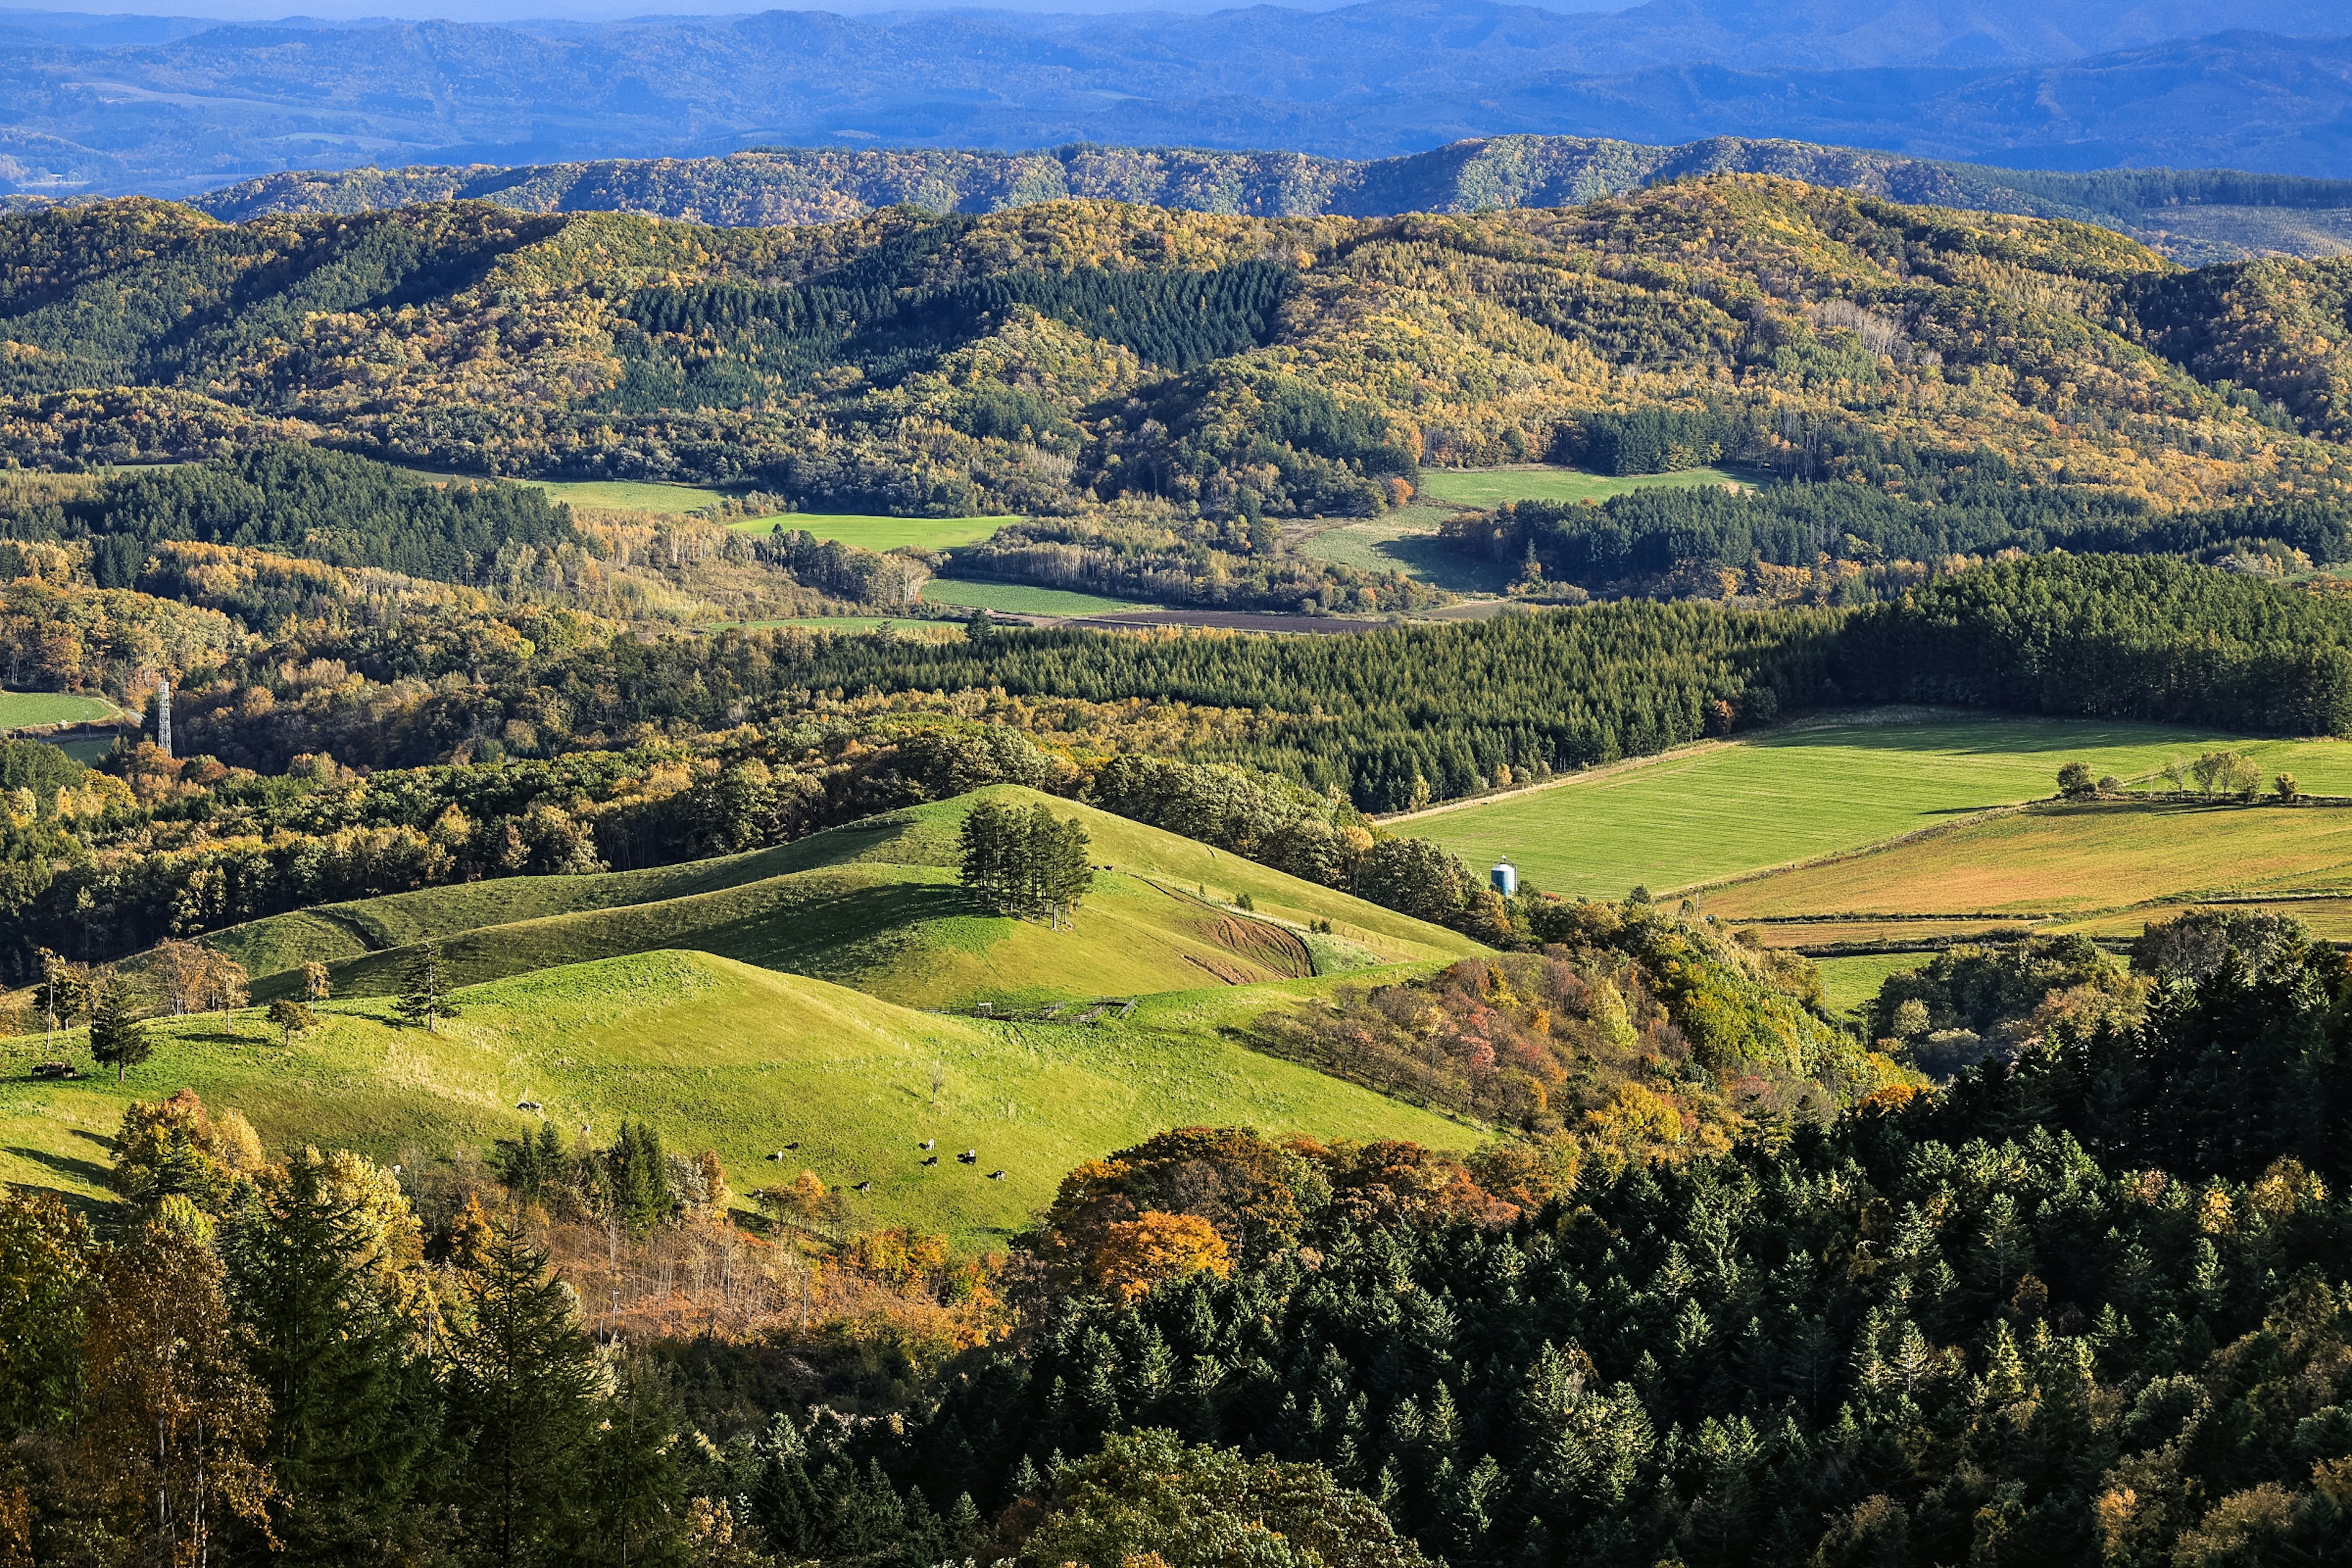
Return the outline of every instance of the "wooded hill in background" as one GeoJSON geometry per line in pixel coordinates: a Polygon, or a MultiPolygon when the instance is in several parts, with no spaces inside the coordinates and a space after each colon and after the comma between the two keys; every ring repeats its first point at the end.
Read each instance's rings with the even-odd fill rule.
{"type": "Polygon", "coordinates": [[[2105,229],[1910,206],[1753,175],[1658,186],[1580,208],[1387,219],[1227,217],[1102,203],[1045,203],[976,218],[896,210],[818,228],[709,228],[618,215],[524,215],[475,203],[223,225],[185,209],[131,200],[8,218],[0,238],[17,262],[0,291],[0,452],[29,465],[187,458],[274,437],[310,438],[459,471],[682,478],[758,486],[820,509],[1069,517],[1014,543],[1067,548],[1074,559],[1262,557],[1256,517],[1375,513],[1409,497],[1420,467],[1601,453],[1618,467],[1742,458],[1801,479],[1858,479],[1917,501],[1979,482],[2072,488],[2147,511],[2339,499],[2352,470],[2340,446],[2345,358],[2334,349],[2347,263],[2268,261],[2189,274],[2105,229]],[[1633,430],[1622,416],[1664,408],[1686,425],[1633,430]]]}
{"type": "Polygon", "coordinates": [[[1511,135],[1464,140],[1431,151],[1363,162],[1287,152],[1079,144],[1015,153],[929,148],[767,147],[707,158],[619,159],[522,166],[486,164],[292,171],[236,182],[192,199],[191,205],[226,220],[298,214],[349,214],[421,202],[477,199],[530,213],[620,211],[719,226],[811,224],[857,216],[892,205],[976,215],[1050,200],[1117,200],[1191,211],[1266,216],[1371,216],[1570,205],[1694,174],[1759,173],[1916,204],[2082,221],[2116,229],[2191,266],[2274,254],[2336,257],[2352,249],[2352,181],[2217,170],[2016,170],[1777,139],[1716,137],[1670,147],[1575,136],[1511,135]]]}

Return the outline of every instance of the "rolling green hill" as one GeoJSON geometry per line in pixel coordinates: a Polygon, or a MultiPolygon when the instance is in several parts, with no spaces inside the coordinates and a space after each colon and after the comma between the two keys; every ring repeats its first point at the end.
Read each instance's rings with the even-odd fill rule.
{"type": "MultiPolygon", "coordinates": [[[[250,1010],[225,1030],[215,1018],[156,1021],[157,1056],[119,1088],[107,1075],[58,1084],[26,1078],[44,1048],[38,1035],[0,1044],[0,1180],[56,1190],[83,1201],[102,1195],[107,1147],[127,1101],[192,1087],[211,1105],[242,1110],[272,1149],[292,1142],[352,1148],[386,1162],[414,1163],[530,1131],[541,1118],[516,1104],[532,1099],[567,1136],[585,1123],[605,1139],[625,1116],[651,1121],[672,1149],[715,1148],[738,1194],[811,1168],[831,1186],[872,1180],[871,1193],[849,1195],[855,1225],[913,1224],[973,1246],[1003,1237],[1047,1200],[1067,1168],[1168,1126],[1199,1122],[1461,1146],[1475,1136],[1458,1124],[1225,1040],[1213,1028],[1236,994],[1152,997],[1129,1016],[1084,1026],[996,1023],[921,1014],[841,987],[698,952],[656,952],[506,978],[461,994],[462,1015],[435,1035],[393,1024],[380,999],[324,1004],[321,1026],[286,1047],[250,1010]],[[915,1142],[927,1137],[945,1151],[977,1150],[978,1163],[921,1167],[915,1142]],[[938,1111],[931,1110],[933,1064],[942,1075],[938,1111]],[[784,1163],[765,1157],[796,1141],[784,1163]]],[[[1307,982],[1250,994],[1259,1006],[1316,987],[1307,982]]],[[[68,1056],[88,1062],[78,1034],[63,1042],[68,1056]]]]}
{"type": "Polygon", "coordinates": [[[673,868],[593,876],[503,879],[322,907],[231,928],[205,940],[247,965],[263,999],[292,990],[294,967],[311,958],[329,963],[338,994],[377,994],[398,987],[417,942],[438,938],[461,983],[664,948],[697,949],[770,969],[809,974],[915,1006],[1132,994],[1299,977],[1375,963],[1448,957],[1478,950],[1459,935],[1110,814],[1009,785],[836,827],[779,848],[673,868]],[[1099,871],[1095,890],[1066,931],[981,912],[957,886],[956,835],[969,805],[984,797],[1036,805],[1085,821],[1099,871]],[[1255,916],[1229,907],[1243,893],[1255,904],[1255,916]],[[1333,924],[1328,936],[1305,929],[1318,919],[1333,924]]]}

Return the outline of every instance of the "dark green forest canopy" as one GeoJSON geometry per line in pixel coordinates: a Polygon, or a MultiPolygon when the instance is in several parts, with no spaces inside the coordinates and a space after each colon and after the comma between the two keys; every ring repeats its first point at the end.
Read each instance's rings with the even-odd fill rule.
{"type": "Polygon", "coordinates": [[[256,548],[348,567],[377,567],[443,581],[469,582],[482,574],[503,550],[577,542],[568,509],[526,486],[433,482],[363,458],[304,445],[275,444],[192,466],[123,471],[110,475],[93,496],[58,506],[39,507],[0,520],[0,527],[11,539],[87,538],[92,542],[91,572],[100,587],[133,585],[151,546],[167,540],[256,548]]]}
{"type": "Polygon", "coordinates": [[[1595,589],[1617,585],[1632,591],[1692,563],[1737,570],[1758,559],[1783,566],[1811,566],[1819,561],[1935,563],[1955,555],[1987,556],[2004,551],[2101,552],[2209,556],[2278,544],[2322,566],[2352,559],[2352,506],[2334,501],[2296,501],[2159,512],[2137,500],[2078,487],[2037,487],[1983,480],[1950,486],[1937,500],[1916,500],[1848,483],[1785,483],[1732,494],[1717,487],[1660,488],[1616,495],[1600,505],[1527,500],[1449,523],[1447,532],[1458,549],[1516,566],[1532,554],[1549,578],[1595,589]]]}

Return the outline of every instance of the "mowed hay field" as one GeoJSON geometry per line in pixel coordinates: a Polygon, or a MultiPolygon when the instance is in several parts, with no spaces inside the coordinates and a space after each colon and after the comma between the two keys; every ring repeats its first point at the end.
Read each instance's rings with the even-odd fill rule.
{"type": "Polygon", "coordinates": [[[781,525],[786,531],[803,529],[821,540],[832,540],[877,552],[908,546],[938,551],[985,541],[1002,528],[1021,519],[1011,515],[940,519],[859,514],[788,513],[731,521],[730,527],[740,532],[766,536],[781,525]]]}
{"type": "Polygon", "coordinates": [[[114,716],[118,710],[111,702],[98,697],[70,693],[0,691],[0,732],[22,727],[101,721],[114,716]]]}
{"type": "MultiPolygon", "coordinates": [[[[533,1099],[568,1140],[585,1123],[605,1142],[625,1116],[652,1121],[672,1151],[717,1150],[738,1197],[811,1168],[831,1186],[873,1181],[869,1194],[845,1194],[859,1227],[905,1223],[944,1233],[966,1247],[999,1241],[1045,1203],[1069,1168],[1173,1124],[1244,1124],[1327,1138],[1394,1136],[1454,1148],[1476,1141],[1469,1129],[1303,1068],[1252,1053],[1194,1024],[1195,1005],[1182,996],[1157,999],[1129,1019],[1087,1026],[1015,1025],[924,1015],[835,986],[698,953],[655,952],[507,979],[460,992],[461,1016],[435,1035],[389,1023],[386,1003],[339,1001],[321,1005],[322,1026],[287,1047],[250,1009],[224,1029],[215,1018],[156,1022],[157,1054],[119,1088],[110,1075],[60,1084],[27,1077],[45,1049],[39,1035],[0,1043],[0,1179],[88,1200],[102,1197],[108,1147],[127,1102],[193,1087],[209,1105],[242,1110],[272,1149],[300,1143],[349,1147],[387,1163],[443,1155],[536,1130],[541,1117],[515,1107],[533,1099]],[[926,1169],[915,1143],[933,1137],[946,1158],[926,1169]],[[764,1157],[793,1141],[803,1145],[780,1163],[764,1157]],[[942,1076],[938,1111],[930,1108],[933,1065],[942,1076]],[[979,1152],[973,1166],[953,1160],[966,1147],[979,1152]]],[[[1307,999],[1326,982],[1267,989],[1259,1005],[1307,999]]],[[[79,1032],[62,1053],[89,1065],[79,1032]]]]}
{"type": "MultiPolygon", "coordinates": [[[[553,500],[596,507],[680,515],[719,504],[728,499],[726,492],[710,488],[646,481],[560,481],[527,479],[514,481],[548,492],[553,500]]],[[[426,475],[436,479],[449,476],[426,475]]]]}
{"type": "MultiPolygon", "coordinates": [[[[1619,898],[1635,884],[1662,891],[1855,848],[1994,807],[2054,794],[2057,768],[2076,758],[2126,781],[2144,778],[2169,760],[2222,747],[2250,753],[2265,773],[2294,772],[2311,794],[2352,794],[2352,742],[2252,740],[2158,725],[2085,721],[1929,714],[1877,714],[1809,722],[1737,742],[1710,744],[1570,776],[1559,783],[1394,819],[1393,826],[1436,840],[1480,868],[1507,854],[1519,866],[1522,881],[1560,894],[1619,898]]],[[[1819,908],[1909,908],[1832,903],[1819,908]]]]}
{"type": "Polygon", "coordinates": [[[1515,574],[1496,563],[1463,555],[1442,542],[1436,529],[1451,510],[1415,505],[1382,518],[1322,528],[1298,541],[1298,552],[1311,558],[1369,572],[1399,573],[1454,594],[1501,594],[1515,574]]]}
{"type": "Polygon", "coordinates": [[[1704,896],[1706,912],[1733,921],[1825,913],[1872,912],[2084,916],[2113,913],[2157,900],[2252,895],[2287,897],[2352,887],[2352,806],[2208,805],[2126,802],[2043,805],[1860,855],[1801,867],[1712,889],[1704,896]]]}

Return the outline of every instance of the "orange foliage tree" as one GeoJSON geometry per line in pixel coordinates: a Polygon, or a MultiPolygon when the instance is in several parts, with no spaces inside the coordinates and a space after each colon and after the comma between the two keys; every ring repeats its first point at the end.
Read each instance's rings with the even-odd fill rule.
{"type": "Polygon", "coordinates": [[[1132,1221],[1111,1223],[1090,1261],[1088,1274],[1096,1286],[1122,1302],[1139,1299],[1162,1282],[1209,1273],[1222,1279],[1231,1277],[1234,1263],[1224,1239],[1206,1219],[1147,1209],[1132,1221]]]}

